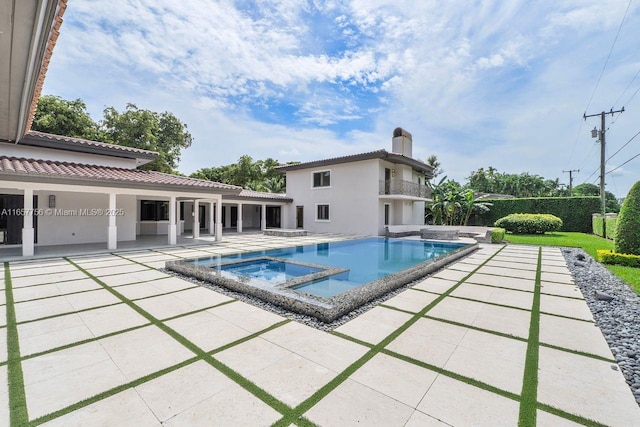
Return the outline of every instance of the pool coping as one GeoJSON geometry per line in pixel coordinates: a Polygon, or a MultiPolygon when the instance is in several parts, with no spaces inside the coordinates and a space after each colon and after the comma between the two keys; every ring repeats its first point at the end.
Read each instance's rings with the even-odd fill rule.
{"type": "MultiPolygon", "coordinates": [[[[311,274],[294,279],[304,279],[288,286],[263,288],[258,287],[222,276],[219,271],[209,267],[199,266],[184,260],[174,260],[166,262],[166,269],[206,282],[212,283],[234,291],[253,296],[264,301],[297,313],[313,317],[322,322],[329,323],[367,303],[385,294],[423,277],[473,252],[479,248],[479,243],[464,246],[396,273],[391,274],[358,287],[328,298],[320,297],[290,288],[300,284],[308,282],[308,277],[318,275],[316,279],[330,276],[326,271],[311,274]]],[[[320,267],[316,264],[305,264],[309,266],[320,267]]],[[[256,258],[268,258],[263,255],[256,258]]],[[[280,261],[283,259],[271,258],[280,261]]],[[[305,263],[293,262],[302,265],[305,263]]],[[[325,270],[328,266],[322,266],[325,270]]]]}

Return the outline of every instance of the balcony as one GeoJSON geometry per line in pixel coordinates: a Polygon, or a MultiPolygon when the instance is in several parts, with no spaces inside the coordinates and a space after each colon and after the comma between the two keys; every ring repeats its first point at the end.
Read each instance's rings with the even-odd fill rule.
{"type": "Polygon", "coordinates": [[[379,195],[397,195],[420,198],[430,198],[431,193],[428,186],[418,184],[418,183],[402,180],[393,179],[389,180],[381,180],[379,183],[379,195]]]}

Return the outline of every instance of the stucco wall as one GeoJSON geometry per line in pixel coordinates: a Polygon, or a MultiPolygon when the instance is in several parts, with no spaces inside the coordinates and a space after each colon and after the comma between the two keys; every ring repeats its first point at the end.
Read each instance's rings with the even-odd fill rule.
{"type": "MultiPolygon", "coordinates": [[[[38,208],[46,210],[49,206],[49,194],[55,195],[57,215],[43,215],[38,217],[38,245],[52,245],[106,242],[108,234],[108,217],[104,215],[82,215],[82,210],[100,209],[108,210],[108,195],[104,194],[38,191],[38,208]]],[[[116,199],[116,209],[122,209],[124,215],[116,217],[116,222],[118,237],[118,241],[136,240],[136,230],[137,207],[135,195],[118,195],[116,199]]]]}
{"type": "Polygon", "coordinates": [[[286,228],[296,228],[296,206],[304,206],[304,229],[314,232],[339,232],[375,235],[379,234],[379,214],[381,203],[378,199],[380,160],[376,159],[334,165],[312,169],[307,169],[287,172],[287,195],[295,201],[284,209],[288,209],[286,228]],[[313,172],[331,170],[331,187],[312,188],[313,172]],[[330,220],[326,222],[316,220],[317,204],[330,204],[330,220]]]}
{"type": "Polygon", "coordinates": [[[0,144],[2,155],[9,156],[68,162],[71,163],[81,163],[94,165],[107,166],[132,169],[136,167],[136,160],[123,158],[99,155],[60,150],[51,149],[40,147],[35,147],[18,144],[0,144]]]}

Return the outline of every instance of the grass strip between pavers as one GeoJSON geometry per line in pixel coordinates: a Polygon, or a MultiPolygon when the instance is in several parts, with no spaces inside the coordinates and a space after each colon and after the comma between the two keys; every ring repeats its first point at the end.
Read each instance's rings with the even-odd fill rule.
{"type": "MultiPolygon", "coordinates": [[[[69,259],[65,257],[66,260],[95,281],[138,313],[144,317],[161,330],[195,354],[199,358],[203,360],[218,370],[231,379],[247,391],[281,414],[285,414],[289,412],[291,408],[237,372],[218,360],[182,335],[133,302],[69,259]]],[[[276,325],[280,326],[291,321],[287,319],[276,325]]]]}
{"type": "Polygon", "coordinates": [[[28,420],[28,415],[21,358],[20,353],[19,340],[15,309],[13,298],[12,285],[9,262],[4,262],[4,269],[5,292],[6,304],[7,338],[7,360],[9,409],[10,423],[13,426],[23,426],[27,424],[28,420]]]}
{"type": "Polygon", "coordinates": [[[527,427],[536,425],[537,400],[538,376],[539,348],[540,322],[540,300],[541,280],[542,248],[539,248],[537,269],[535,281],[534,294],[531,311],[531,317],[523,380],[519,413],[519,419],[518,423],[519,427],[527,427]]]}
{"type": "Polygon", "coordinates": [[[503,246],[475,269],[467,274],[449,289],[417,313],[411,318],[397,329],[377,344],[372,347],[360,358],[346,368],[329,382],[319,389],[311,396],[292,409],[271,426],[275,427],[286,427],[293,423],[296,423],[302,416],[305,413],[318,403],[376,355],[384,350],[384,348],[419,320],[429,311],[439,303],[489,261],[504,249],[503,246]]]}

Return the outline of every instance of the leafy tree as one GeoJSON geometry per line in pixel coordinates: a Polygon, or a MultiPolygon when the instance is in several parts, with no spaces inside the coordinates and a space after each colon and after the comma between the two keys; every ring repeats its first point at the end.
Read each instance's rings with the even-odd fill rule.
{"type": "Polygon", "coordinates": [[[156,160],[141,167],[142,169],[153,170],[170,173],[177,167],[180,157],[181,150],[190,146],[192,142],[192,136],[187,130],[187,126],[183,123],[170,112],[157,113],[144,109],[140,109],[134,104],[128,103],[124,112],[120,113],[113,107],[109,107],[104,110],[104,118],[100,123],[100,127],[104,134],[106,142],[126,146],[159,152],[159,156],[156,160]]]}
{"type": "Polygon", "coordinates": [[[483,201],[479,198],[475,198],[473,190],[464,188],[460,184],[453,180],[447,180],[446,175],[437,184],[427,183],[431,189],[431,197],[433,201],[426,206],[426,215],[425,219],[439,225],[462,225],[466,226],[470,217],[473,212],[484,212],[488,211],[491,204],[483,201]]]}
{"type": "MultiPolygon", "coordinates": [[[[574,187],[572,195],[575,196],[600,196],[600,190],[599,186],[594,184],[588,183],[584,183],[574,187]]],[[[620,205],[617,199],[614,194],[608,191],[605,191],[606,212],[613,213],[620,212],[620,205]]]]}
{"type": "Polygon", "coordinates": [[[91,140],[101,140],[98,129],[98,125],[90,116],[86,110],[86,104],[80,99],[70,101],[65,100],[58,96],[44,95],[39,98],[37,107],[32,125],[32,130],[58,135],[91,140]]]}
{"type": "Polygon", "coordinates": [[[619,215],[617,221],[616,237],[614,242],[615,252],[625,254],[640,255],[640,180],[633,185],[624,201],[619,215]]]}
{"type": "Polygon", "coordinates": [[[433,176],[434,182],[437,177],[443,173],[444,173],[444,171],[441,167],[441,163],[438,159],[436,155],[431,155],[426,159],[426,164],[432,167],[433,167],[433,176]]]}
{"type": "Polygon", "coordinates": [[[487,170],[480,168],[469,175],[467,186],[477,192],[483,193],[504,194],[512,195],[515,197],[552,197],[568,195],[561,187],[558,179],[553,180],[544,178],[537,175],[531,175],[527,172],[519,174],[513,174],[499,173],[494,167],[489,167],[487,170]]]}
{"type": "Polygon", "coordinates": [[[278,161],[271,158],[255,161],[249,155],[242,155],[237,162],[237,163],[218,167],[206,168],[201,169],[191,174],[191,177],[209,180],[228,184],[241,186],[250,190],[277,193],[284,193],[286,189],[285,176],[274,168],[279,165],[278,161]]]}

